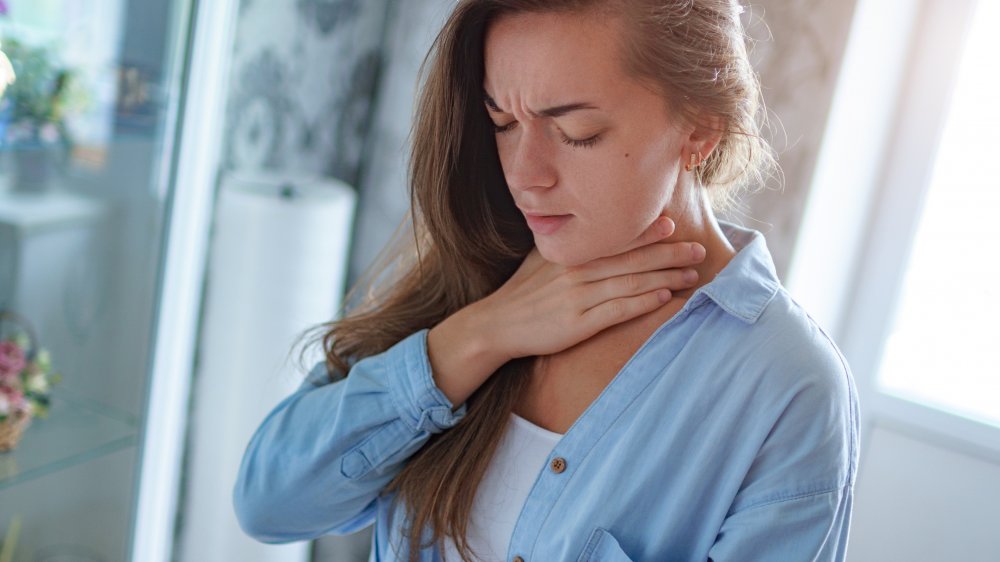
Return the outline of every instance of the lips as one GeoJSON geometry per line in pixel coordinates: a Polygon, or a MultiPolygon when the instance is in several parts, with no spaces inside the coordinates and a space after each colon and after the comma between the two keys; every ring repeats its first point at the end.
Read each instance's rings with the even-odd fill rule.
{"type": "Polygon", "coordinates": [[[537,234],[549,235],[554,233],[574,216],[570,214],[558,215],[536,215],[525,212],[526,221],[530,229],[537,234]]]}
{"type": "Polygon", "coordinates": [[[525,215],[540,216],[563,216],[567,213],[554,212],[550,212],[541,210],[530,210],[518,207],[525,215]]]}

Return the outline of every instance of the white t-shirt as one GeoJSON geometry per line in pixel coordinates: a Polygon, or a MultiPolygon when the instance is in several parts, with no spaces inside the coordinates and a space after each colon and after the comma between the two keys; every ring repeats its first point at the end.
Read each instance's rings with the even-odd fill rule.
{"type": "MultiPolygon", "coordinates": [[[[516,522],[526,498],[549,454],[563,435],[542,428],[511,412],[506,432],[474,498],[467,540],[474,553],[484,562],[505,562],[508,545],[516,522]]],[[[455,546],[450,538],[446,538],[444,546],[445,562],[462,562],[455,546]]]]}

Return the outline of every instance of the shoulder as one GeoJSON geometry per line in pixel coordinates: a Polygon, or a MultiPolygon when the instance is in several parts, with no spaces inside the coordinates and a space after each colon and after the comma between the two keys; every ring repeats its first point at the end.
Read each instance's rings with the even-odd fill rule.
{"type": "Polygon", "coordinates": [[[722,408],[716,417],[722,425],[721,437],[748,470],[745,488],[738,503],[745,506],[796,495],[819,493],[854,484],[858,458],[859,410],[857,393],[852,373],[845,357],[832,338],[780,284],[750,320],[720,308],[709,315],[693,345],[687,349],[690,365],[702,372],[700,392],[712,400],[707,407],[722,408]]]}
{"type": "Polygon", "coordinates": [[[757,428],[762,444],[760,462],[773,467],[781,466],[786,470],[778,470],[800,482],[806,492],[854,484],[858,457],[859,407],[855,382],[846,358],[828,333],[781,287],[755,324],[747,326],[745,345],[740,348],[747,350],[742,376],[749,377],[753,383],[752,403],[761,425],[757,428]]]}
{"type": "Polygon", "coordinates": [[[852,372],[847,360],[833,339],[783,287],[779,287],[774,296],[754,323],[744,325],[739,338],[740,343],[734,351],[740,357],[744,373],[759,377],[758,383],[763,384],[772,390],[795,394],[806,393],[806,398],[822,399],[845,405],[852,401],[856,392],[852,372]]]}

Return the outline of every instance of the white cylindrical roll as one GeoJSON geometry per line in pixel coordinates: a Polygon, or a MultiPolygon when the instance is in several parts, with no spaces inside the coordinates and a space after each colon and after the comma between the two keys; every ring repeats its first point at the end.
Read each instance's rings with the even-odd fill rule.
{"type": "MultiPolygon", "coordinates": [[[[207,276],[205,305],[194,385],[192,429],[190,433],[180,550],[182,562],[213,560],[251,560],[265,562],[303,562],[308,559],[308,543],[265,545],[247,537],[238,526],[230,499],[237,470],[249,438],[268,412],[302,382],[305,373],[297,369],[297,352],[289,357],[294,339],[306,328],[332,319],[341,302],[348,262],[349,242],[356,201],[355,190],[338,180],[256,173],[226,175],[220,187],[207,276]]],[[[308,367],[323,357],[315,346],[306,357],[308,367]]]]}

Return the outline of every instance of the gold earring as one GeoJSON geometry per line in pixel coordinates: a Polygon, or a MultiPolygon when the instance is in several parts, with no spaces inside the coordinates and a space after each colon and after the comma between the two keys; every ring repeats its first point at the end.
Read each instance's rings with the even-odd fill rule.
{"type": "Polygon", "coordinates": [[[690,155],[690,161],[685,166],[685,170],[690,172],[696,165],[696,156],[694,152],[693,151],[690,155]]]}

